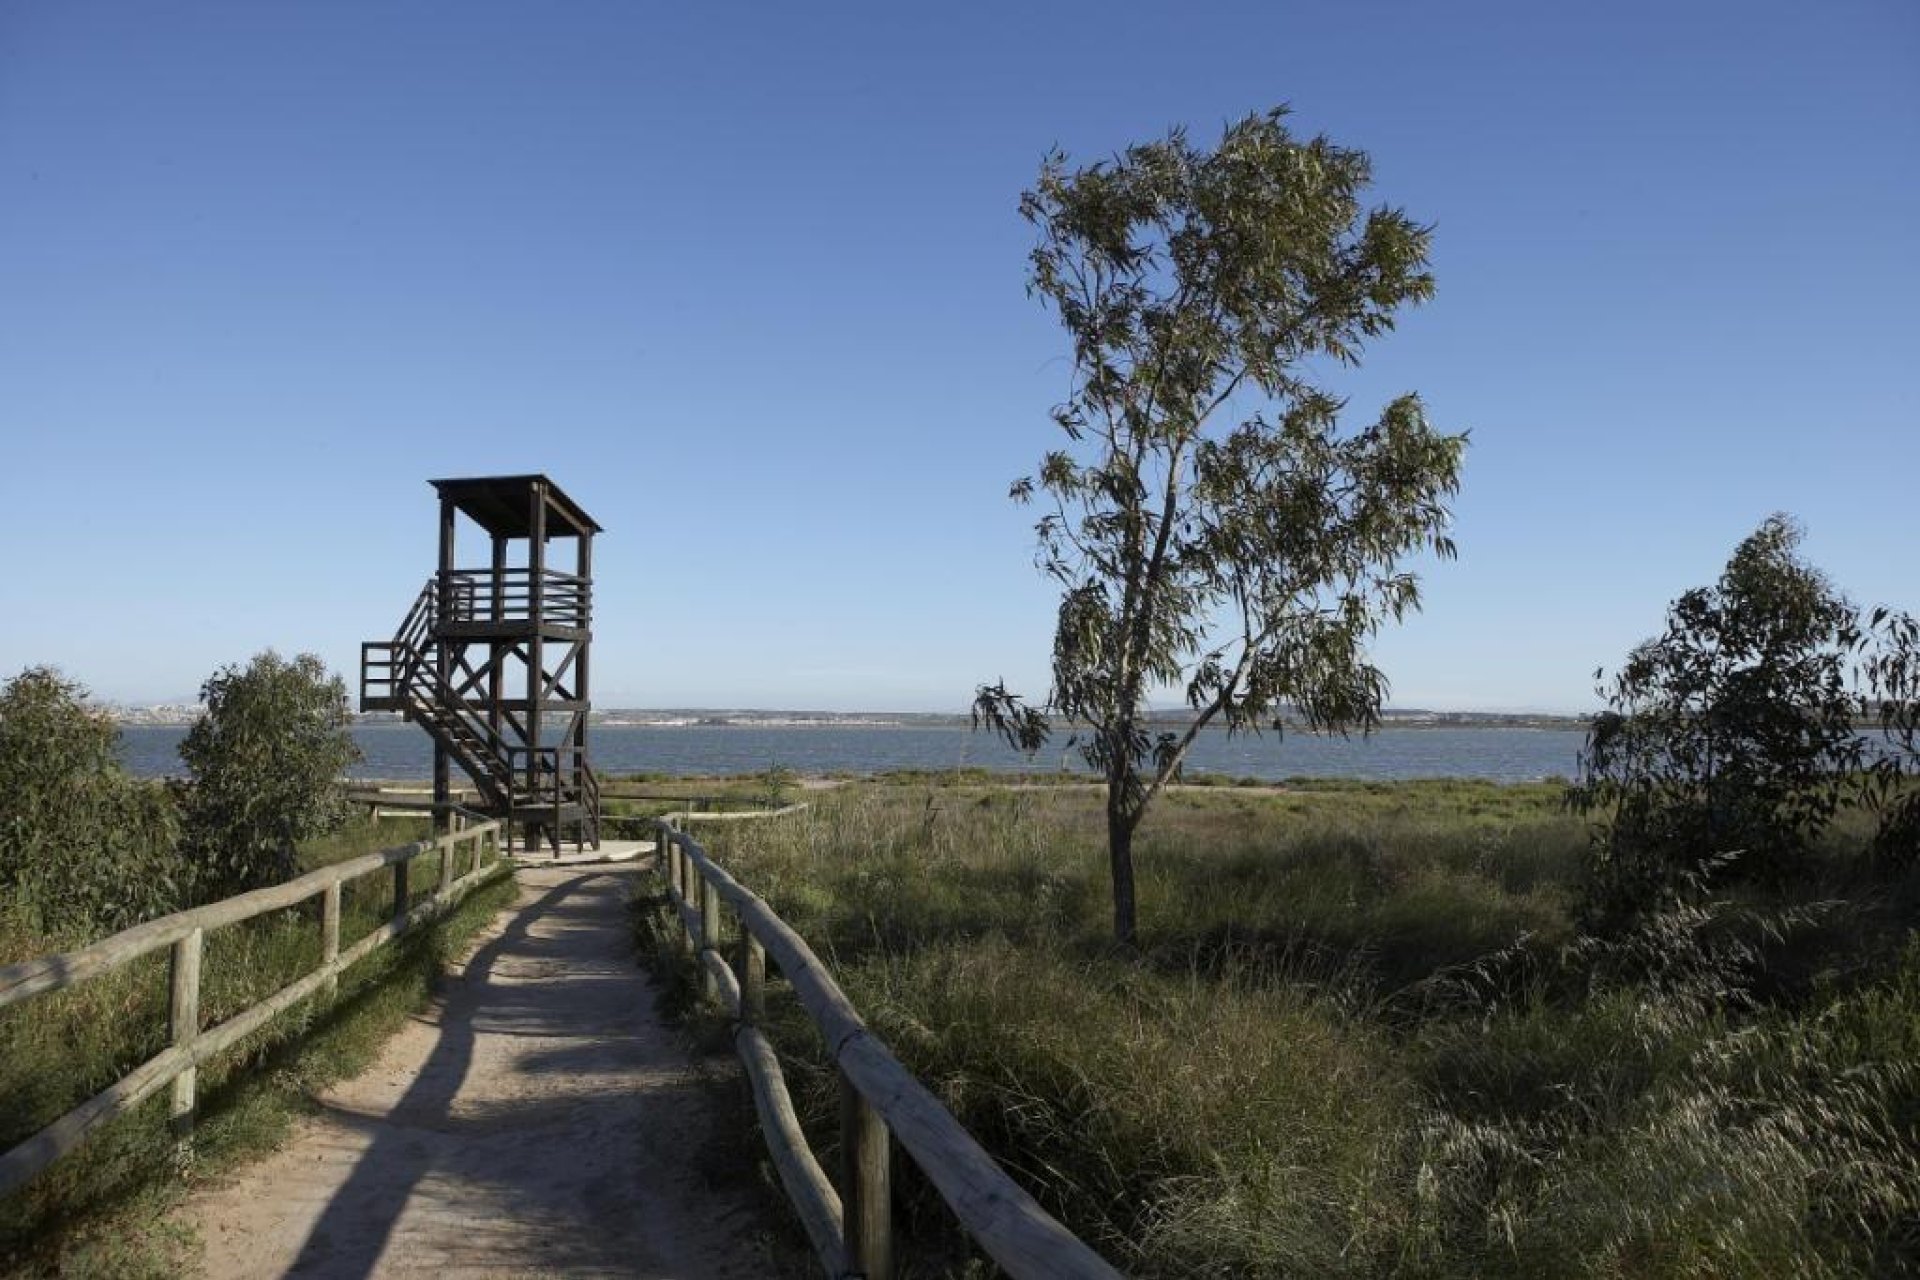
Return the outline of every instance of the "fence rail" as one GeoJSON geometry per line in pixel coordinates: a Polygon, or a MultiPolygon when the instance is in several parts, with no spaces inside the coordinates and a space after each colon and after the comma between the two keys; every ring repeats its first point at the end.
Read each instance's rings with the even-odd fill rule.
{"type": "Polygon", "coordinates": [[[439,620],[456,624],[494,624],[527,622],[535,619],[552,626],[586,628],[591,620],[590,582],[584,577],[548,569],[536,573],[527,567],[498,569],[442,569],[437,578],[439,620]]]}
{"type": "Polygon", "coordinates": [[[453,907],[470,891],[507,870],[497,821],[486,821],[431,838],[325,867],[288,882],[153,920],[72,952],[0,967],[0,1009],[107,974],[162,948],[171,947],[169,1047],[0,1157],[0,1196],[8,1195],[80,1144],[91,1131],[172,1084],[171,1116],[177,1132],[189,1131],[196,1113],[197,1067],[315,992],[332,988],[343,971],[403,933],[453,907]],[[208,932],[315,899],[321,898],[322,953],[319,967],[213,1028],[200,1029],[201,958],[208,932]],[[393,874],[393,912],[386,921],[347,948],[340,947],[341,887],[390,867],[393,874]],[[430,897],[411,903],[410,867],[413,861],[438,851],[438,881],[430,897]]]}
{"type": "Polygon", "coordinates": [[[1119,1273],[1039,1206],[872,1033],[811,948],[766,903],[719,868],[693,838],[663,820],[656,821],[668,894],[699,967],[703,993],[722,1004],[736,1019],[735,1040],[775,1168],[828,1275],[883,1280],[892,1275],[890,1140],[898,1142],[938,1191],[969,1236],[1015,1280],[1115,1278],[1119,1273]],[[842,1159],[838,1185],[828,1178],[802,1135],[777,1057],[761,1029],[769,957],[819,1031],[841,1080],[842,1159]],[[730,962],[722,955],[722,903],[730,908],[736,924],[730,962]]]}

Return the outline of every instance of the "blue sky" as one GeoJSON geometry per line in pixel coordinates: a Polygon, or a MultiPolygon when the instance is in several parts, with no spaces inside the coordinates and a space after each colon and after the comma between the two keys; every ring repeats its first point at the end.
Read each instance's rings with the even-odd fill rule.
{"type": "Polygon", "coordinates": [[[1051,144],[1087,161],[1184,123],[1202,140],[1245,112],[1291,102],[1297,125],[1373,154],[1377,197],[1436,224],[1438,295],[1336,382],[1358,420],[1404,389],[1422,392],[1437,423],[1474,434],[1456,521],[1461,558],[1427,574],[1427,610],[1377,645],[1399,705],[1571,709],[1591,705],[1591,672],[1655,629],[1671,596],[1713,577],[1736,541],[1777,508],[1807,523],[1806,553],[1857,599],[1920,607],[1912,496],[1920,461],[1920,8],[1905,0],[1804,3],[1283,3],[1182,6],[95,3],[14,1],[0,6],[0,487],[0,673],[51,660],[111,699],[144,701],[190,694],[213,667],[265,648],[315,651],[351,678],[361,640],[387,635],[433,564],[432,476],[547,471],[601,522],[595,698],[600,704],[960,709],[983,677],[1043,693],[1054,597],[1031,567],[1031,514],[1006,502],[1005,487],[1054,442],[1045,412],[1068,386],[1062,332],[1023,288],[1030,233],[1015,205],[1051,144]]]}

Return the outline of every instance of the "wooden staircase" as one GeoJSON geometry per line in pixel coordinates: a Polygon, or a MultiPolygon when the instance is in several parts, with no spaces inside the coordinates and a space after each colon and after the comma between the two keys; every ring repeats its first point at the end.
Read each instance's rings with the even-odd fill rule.
{"type": "Polygon", "coordinates": [[[391,639],[362,644],[360,708],[363,712],[396,712],[425,729],[436,745],[467,775],[479,793],[483,812],[508,822],[509,831],[539,829],[558,853],[563,831],[571,828],[580,845],[599,843],[599,782],[583,761],[562,761],[562,747],[527,745],[527,722],[538,710],[502,715],[479,695],[482,674],[467,663],[465,633],[472,629],[472,574],[464,574],[451,592],[436,579],[428,579],[391,639]],[[442,595],[455,602],[451,611],[439,607],[442,595]],[[456,682],[448,673],[457,671],[464,679],[456,682]]]}

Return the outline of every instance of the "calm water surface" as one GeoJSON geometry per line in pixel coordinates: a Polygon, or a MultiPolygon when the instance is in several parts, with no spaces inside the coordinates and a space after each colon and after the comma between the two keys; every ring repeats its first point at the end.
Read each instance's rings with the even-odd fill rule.
{"type": "MultiPolygon", "coordinates": [[[[675,775],[718,775],[756,772],[778,765],[804,774],[968,767],[1015,770],[1082,768],[1077,755],[1055,747],[1029,760],[988,735],[959,727],[661,727],[613,726],[592,729],[591,747],[596,768],[607,773],[650,772],[675,775]]],[[[1204,733],[1191,754],[1188,770],[1274,780],[1297,775],[1390,779],[1457,776],[1514,781],[1573,775],[1583,733],[1566,729],[1387,729],[1368,739],[1340,739],[1301,734],[1229,737],[1221,732],[1204,733]]],[[[431,776],[431,745],[425,732],[409,724],[357,727],[353,733],[365,758],[350,772],[362,778],[425,779],[431,776]]],[[[131,770],[146,777],[183,773],[177,752],[184,728],[130,727],[123,730],[121,756],[131,770]]]]}

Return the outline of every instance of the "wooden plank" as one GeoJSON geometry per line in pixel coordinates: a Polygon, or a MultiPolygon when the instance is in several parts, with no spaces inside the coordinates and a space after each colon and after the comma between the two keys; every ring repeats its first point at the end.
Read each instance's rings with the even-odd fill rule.
{"type": "Polygon", "coordinates": [[[829,1277],[846,1275],[841,1200],[807,1144],[793,1108],[777,1057],[763,1033],[747,1025],[736,1030],[735,1044],[746,1073],[763,1137],[781,1183],[829,1277]]]}

